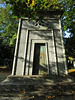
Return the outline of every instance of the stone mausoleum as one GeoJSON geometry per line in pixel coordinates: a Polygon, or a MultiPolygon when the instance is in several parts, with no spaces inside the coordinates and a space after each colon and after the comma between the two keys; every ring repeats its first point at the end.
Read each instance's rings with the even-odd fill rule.
{"type": "Polygon", "coordinates": [[[40,11],[40,16],[43,16],[43,19],[41,20],[37,18],[35,19],[37,20],[30,20],[27,18],[23,18],[19,20],[18,32],[17,37],[15,51],[13,64],[12,75],[47,75],[61,75],[68,74],[67,71],[66,61],[65,54],[63,39],[61,23],[61,21],[60,19],[63,12],[64,11],[56,10],[58,11],[41,12],[40,11]]]}

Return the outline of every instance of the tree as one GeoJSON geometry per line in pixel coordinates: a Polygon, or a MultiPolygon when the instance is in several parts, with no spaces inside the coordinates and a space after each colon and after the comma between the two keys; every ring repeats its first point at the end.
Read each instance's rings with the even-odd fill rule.
{"type": "Polygon", "coordinates": [[[8,4],[7,6],[3,1],[2,5],[4,6],[0,7],[0,65],[4,65],[3,62],[4,64],[5,60],[7,60],[6,64],[7,63],[9,62],[9,66],[13,58],[13,53],[14,55],[13,51],[14,53],[14,49],[16,37],[18,24],[18,20],[15,19],[17,18],[12,18],[12,12],[10,8],[12,7],[8,4]]]}
{"type": "Polygon", "coordinates": [[[28,17],[34,19],[32,18],[36,18],[36,16],[42,17],[40,16],[39,15],[39,11],[47,11],[52,10],[55,9],[53,10],[58,9],[64,9],[65,11],[62,18],[63,24],[62,22],[63,27],[63,31],[66,31],[68,28],[69,30],[72,34],[74,34],[75,26],[74,27],[75,21],[75,12],[74,14],[75,10],[75,0],[6,0],[2,0],[2,3],[4,1],[8,4],[11,4],[11,8],[14,15],[15,16],[20,18],[21,17],[28,17]]]}
{"type": "Polygon", "coordinates": [[[65,1],[61,3],[63,3],[63,7],[65,10],[64,15],[63,13],[62,19],[63,31],[66,31],[71,33],[71,35],[74,35],[75,31],[74,32],[75,28],[75,24],[74,26],[75,22],[75,1],[73,0],[64,0],[66,1],[62,0],[65,1]],[[68,31],[68,29],[69,29],[69,30],[68,31]]]}
{"type": "Polygon", "coordinates": [[[12,17],[12,13],[10,9],[10,5],[6,5],[3,9],[3,7],[0,8],[0,39],[4,40],[1,42],[7,45],[12,45],[13,44],[15,39],[16,39],[16,36],[18,24],[18,20],[17,20],[13,18],[12,17]]]}
{"type": "Polygon", "coordinates": [[[31,18],[36,18],[34,17],[39,16],[39,11],[49,10],[50,9],[55,8],[55,6],[58,2],[58,0],[1,0],[4,1],[9,4],[11,4],[11,8],[13,12],[14,15],[18,17],[25,17],[23,16],[27,17],[26,16],[30,18],[33,17],[31,18]]]}
{"type": "Polygon", "coordinates": [[[62,17],[62,22],[63,30],[63,34],[66,30],[68,32],[66,33],[71,33],[69,38],[66,38],[65,40],[65,44],[66,54],[67,58],[70,57],[71,57],[75,58],[75,45],[74,47],[75,41],[75,1],[73,0],[64,0],[66,1],[63,0],[62,3],[65,10],[65,11],[62,17]],[[63,1],[64,1],[64,2],[63,3],[63,1]]]}
{"type": "Polygon", "coordinates": [[[67,57],[71,57],[75,58],[75,34],[74,36],[66,39],[65,43],[66,53],[67,57]]]}

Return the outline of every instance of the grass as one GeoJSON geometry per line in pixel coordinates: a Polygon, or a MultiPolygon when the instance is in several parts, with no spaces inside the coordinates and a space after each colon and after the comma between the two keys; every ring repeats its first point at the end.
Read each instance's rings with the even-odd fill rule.
{"type": "Polygon", "coordinates": [[[75,70],[75,68],[72,67],[70,70],[75,70]]]}
{"type": "Polygon", "coordinates": [[[70,68],[72,69],[68,69],[69,74],[71,72],[75,72],[75,68],[70,68]]]}
{"type": "Polygon", "coordinates": [[[70,68],[72,69],[68,69],[68,74],[71,76],[75,77],[75,68],[70,68]]]}
{"type": "Polygon", "coordinates": [[[8,67],[6,66],[0,66],[0,68],[4,68],[4,69],[8,67]]]}

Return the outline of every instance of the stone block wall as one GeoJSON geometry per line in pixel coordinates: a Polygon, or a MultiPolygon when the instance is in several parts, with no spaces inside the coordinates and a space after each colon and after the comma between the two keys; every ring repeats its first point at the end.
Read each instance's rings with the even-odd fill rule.
{"type": "Polygon", "coordinates": [[[46,47],[47,57],[47,70],[48,70],[47,74],[49,75],[53,74],[51,75],[60,75],[67,74],[65,75],[69,74],[67,72],[66,60],[65,56],[65,52],[63,42],[62,30],[61,26],[61,22],[60,18],[61,14],[59,12],[59,14],[52,18],[51,16],[50,18],[51,13],[49,16],[49,17],[45,18],[42,20],[32,20],[34,21],[30,20],[29,22],[29,19],[25,18],[20,19],[19,24],[17,37],[15,51],[13,64],[12,75],[32,75],[33,71],[34,54],[35,43],[44,43],[46,47]]]}

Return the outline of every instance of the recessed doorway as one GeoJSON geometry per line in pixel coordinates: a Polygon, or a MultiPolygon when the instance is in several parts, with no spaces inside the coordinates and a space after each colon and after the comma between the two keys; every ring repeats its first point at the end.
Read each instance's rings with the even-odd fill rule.
{"type": "Polygon", "coordinates": [[[47,49],[45,43],[35,43],[34,54],[33,67],[33,75],[40,75],[47,74],[48,70],[47,69],[47,57],[46,53],[47,55],[46,50],[47,49]]]}

